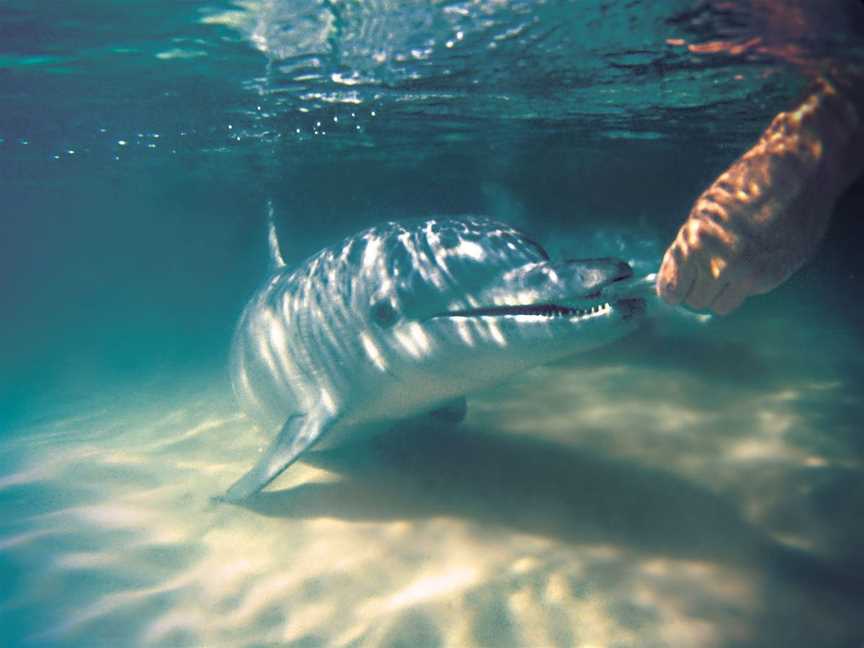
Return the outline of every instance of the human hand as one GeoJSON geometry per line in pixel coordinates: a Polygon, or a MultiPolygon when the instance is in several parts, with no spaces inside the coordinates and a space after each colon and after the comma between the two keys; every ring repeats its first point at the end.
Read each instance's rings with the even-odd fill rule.
{"type": "Polygon", "coordinates": [[[793,175],[764,188],[758,183],[750,183],[751,192],[728,185],[730,176],[772,175],[781,177],[783,172],[765,174],[763,166],[784,166],[763,160],[758,163],[738,163],[719,178],[697,202],[666,253],[658,273],[657,292],[670,305],[684,304],[695,310],[709,310],[722,316],[735,310],[749,297],[771,291],[784,281],[808,259],[820,241],[833,205],[823,196],[802,186],[807,180],[793,175]]]}
{"type": "Polygon", "coordinates": [[[807,261],[820,242],[836,201],[849,182],[849,142],[860,138],[861,124],[856,114],[829,83],[824,83],[794,112],[779,114],[754,147],[745,153],[700,196],[664,257],[656,283],[657,294],[672,305],[683,304],[697,310],[707,309],[722,315],[732,312],[748,297],[768,292],[783,282],[807,261]]]}

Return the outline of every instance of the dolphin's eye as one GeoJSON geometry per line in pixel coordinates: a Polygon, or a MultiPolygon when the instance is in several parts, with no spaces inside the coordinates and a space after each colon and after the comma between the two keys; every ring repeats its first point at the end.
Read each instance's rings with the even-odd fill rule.
{"type": "Polygon", "coordinates": [[[375,303],[371,309],[371,314],[372,320],[380,326],[386,328],[391,326],[397,321],[397,314],[390,302],[385,300],[375,303]]]}

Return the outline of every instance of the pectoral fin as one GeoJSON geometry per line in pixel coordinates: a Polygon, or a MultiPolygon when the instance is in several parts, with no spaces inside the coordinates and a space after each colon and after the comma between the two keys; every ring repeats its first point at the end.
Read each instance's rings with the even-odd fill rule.
{"type": "Polygon", "coordinates": [[[332,420],[312,415],[294,415],[287,420],[270,446],[255,466],[229,488],[225,495],[218,499],[225,502],[238,503],[259,492],[286,469],[332,425],[332,420]]]}

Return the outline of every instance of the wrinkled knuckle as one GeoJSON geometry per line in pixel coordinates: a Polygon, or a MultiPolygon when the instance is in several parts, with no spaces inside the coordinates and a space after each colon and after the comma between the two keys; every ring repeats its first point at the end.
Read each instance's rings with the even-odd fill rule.
{"type": "Polygon", "coordinates": [[[705,226],[703,222],[697,219],[691,219],[686,224],[684,233],[684,239],[687,245],[691,248],[701,248],[703,245],[705,237],[705,226]]]}
{"type": "Polygon", "coordinates": [[[658,273],[658,278],[661,280],[665,280],[665,278],[669,277],[676,273],[679,264],[675,253],[670,249],[665,254],[658,273]]]}
{"type": "Polygon", "coordinates": [[[670,263],[679,264],[684,263],[688,255],[689,246],[686,240],[684,227],[682,228],[672,245],[667,252],[667,257],[670,263]]]}
{"type": "Polygon", "coordinates": [[[728,218],[726,210],[719,204],[715,201],[711,200],[705,200],[700,203],[697,213],[697,216],[704,221],[714,223],[719,223],[726,222],[728,218]]]}

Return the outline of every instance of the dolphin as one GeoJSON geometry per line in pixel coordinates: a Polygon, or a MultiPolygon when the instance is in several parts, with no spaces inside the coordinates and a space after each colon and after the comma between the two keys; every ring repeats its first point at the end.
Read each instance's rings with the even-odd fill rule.
{"type": "Polygon", "coordinates": [[[231,380],[238,403],[248,416],[277,434],[258,462],[219,499],[236,504],[259,492],[311,447],[326,448],[389,423],[427,413],[458,423],[465,414],[465,395],[524,370],[608,343],[635,329],[644,313],[645,300],[627,294],[626,281],[633,273],[628,263],[612,258],[553,261],[538,243],[511,226],[476,216],[388,223],[368,229],[318,252],[293,270],[284,264],[271,214],[269,229],[271,275],[246,306],[235,332],[230,355],[231,380]]]}

